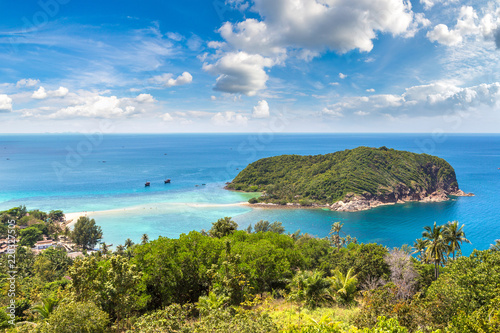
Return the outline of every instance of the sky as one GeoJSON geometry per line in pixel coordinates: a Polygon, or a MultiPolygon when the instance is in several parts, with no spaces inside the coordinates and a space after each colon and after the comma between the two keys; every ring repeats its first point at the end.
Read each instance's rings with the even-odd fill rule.
{"type": "Polygon", "coordinates": [[[348,133],[355,132],[500,133],[500,1],[418,0],[236,0],[132,1],[59,0],[15,1],[0,0],[0,133],[65,133],[70,132],[153,133],[204,132],[299,132],[348,133]]]}

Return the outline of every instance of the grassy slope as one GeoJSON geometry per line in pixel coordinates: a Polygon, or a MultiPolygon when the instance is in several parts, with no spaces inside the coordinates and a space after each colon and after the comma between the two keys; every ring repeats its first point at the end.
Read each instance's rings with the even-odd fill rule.
{"type": "Polygon", "coordinates": [[[355,149],[341,151],[331,154],[310,156],[284,155],[261,159],[243,169],[228,187],[230,189],[249,191],[266,191],[268,195],[259,200],[270,202],[276,201],[297,202],[306,200],[323,203],[332,203],[342,199],[349,193],[362,195],[368,193],[375,196],[392,193],[398,185],[403,185],[416,192],[433,192],[437,189],[452,191],[458,189],[454,169],[443,159],[434,156],[384,148],[377,148],[359,147],[355,149]]]}

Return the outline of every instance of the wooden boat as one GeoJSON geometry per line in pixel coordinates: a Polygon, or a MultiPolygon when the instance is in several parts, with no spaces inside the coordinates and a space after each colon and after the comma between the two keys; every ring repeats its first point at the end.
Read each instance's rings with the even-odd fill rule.
{"type": "Polygon", "coordinates": [[[163,182],[166,184],[171,183],[171,179],[167,179],[163,182]]]}
{"type": "Polygon", "coordinates": [[[145,187],[149,187],[150,186],[150,182],[146,182],[145,185],[145,187]]]}

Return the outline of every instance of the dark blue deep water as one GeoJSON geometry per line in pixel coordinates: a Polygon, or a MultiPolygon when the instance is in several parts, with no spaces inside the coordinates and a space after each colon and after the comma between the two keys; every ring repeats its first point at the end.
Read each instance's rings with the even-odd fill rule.
{"type": "Polygon", "coordinates": [[[208,229],[217,218],[232,215],[243,229],[261,219],[281,221],[290,233],[298,229],[322,237],[327,235],[333,221],[342,221],[346,232],[364,242],[378,242],[391,247],[412,242],[421,235],[423,226],[455,220],[465,224],[465,231],[472,244],[463,246],[464,255],[475,249],[485,249],[500,236],[500,135],[454,135],[434,136],[430,134],[199,134],[151,135],[76,135],[0,135],[0,210],[24,204],[30,209],[62,209],[66,212],[88,211],[103,228],[105,241],[116,245],[129,237],[136,241],[146,232],[152,239],[160,235],[171,237],[194,230],[208,229]],[[352,213],[340,213],[321,210],[253,209],[233,204],[248,200],[248,195],[226,191],[221,188],[248,164],[260,158],[284,154],[297,154],[308,155],[329,153],[359,146],[386,147],[435,155],[446,159],[455,169],[461,190],[475,193],[476,197],[464,197],[442,203],[414,203],[381,207],[368,211],[352,213]],[[163,185],[164,178],[172,178],[172,184],[163,185]],[[143,187],[146,180],[151,182],[151,188],[143,187]]]}

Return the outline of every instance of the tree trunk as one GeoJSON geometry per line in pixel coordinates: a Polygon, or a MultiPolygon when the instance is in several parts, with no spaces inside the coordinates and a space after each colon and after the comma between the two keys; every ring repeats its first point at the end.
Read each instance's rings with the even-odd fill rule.
{"type": "Polygon", "coordinates": [[[438,264],[436,260],[435,263],[435,280],[437,280],[439,274],[438,269],[438,264]]]}

